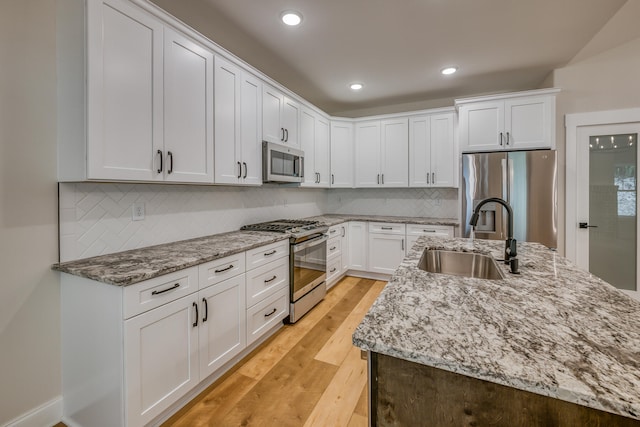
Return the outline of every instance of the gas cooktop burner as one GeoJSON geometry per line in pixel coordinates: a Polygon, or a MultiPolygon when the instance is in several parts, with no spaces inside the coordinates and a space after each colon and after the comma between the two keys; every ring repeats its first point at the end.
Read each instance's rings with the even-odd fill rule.
{"type": "Polygon", "coordinates": [[[283,233],[288,232],[295,232],[312,230],[323,227],[325,225],[318,221],[298,220],[293,220],[281,219],[279,220],[242,226],[240,230],[259,231],[264,231],[279,232],[283,233]]]}

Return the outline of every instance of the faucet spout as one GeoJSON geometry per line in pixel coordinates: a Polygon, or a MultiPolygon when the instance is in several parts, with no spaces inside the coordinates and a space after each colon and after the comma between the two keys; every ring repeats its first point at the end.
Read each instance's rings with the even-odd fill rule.
{"type": "Polygon", "coordinates": [[[470,220],[469,225],[475,227],[478,221],[481,208],[488,203],[497,203],[503,206],[507,211],[507,223],[508,227],[507,234],[507,238],[505,242],[505,251],[504,260],[505,264],[509,264],[510,266],[511,273],[515,274],[519,274],[518,270],[517,249],[517,242],[513,235],[513,211],[510,205],[505,200],[496,197],[492,197],[480,201],[474,210],[470,220]]]}

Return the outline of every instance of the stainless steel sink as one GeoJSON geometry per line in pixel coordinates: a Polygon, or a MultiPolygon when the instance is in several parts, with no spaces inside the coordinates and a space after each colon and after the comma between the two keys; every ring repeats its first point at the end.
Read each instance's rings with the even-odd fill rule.
{"type": "Polygon", "coordinates": [[[418,264],[418,268],[428,272],[483,279],[498,280],[505,278],[502,272],[492,257],[487,255],[476,253],[425,249],[423,255],[418,264]]]}

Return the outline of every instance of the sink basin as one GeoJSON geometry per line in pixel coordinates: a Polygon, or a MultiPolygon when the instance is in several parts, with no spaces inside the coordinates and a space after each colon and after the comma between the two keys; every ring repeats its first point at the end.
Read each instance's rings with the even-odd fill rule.
{"type": "Polygon", "coordinates": [[[417,267],[427,272],[494,280],[504,279],[504,275],[492,257],[487,255],[476,253],[425,249],[423,255],[417,267]]]}

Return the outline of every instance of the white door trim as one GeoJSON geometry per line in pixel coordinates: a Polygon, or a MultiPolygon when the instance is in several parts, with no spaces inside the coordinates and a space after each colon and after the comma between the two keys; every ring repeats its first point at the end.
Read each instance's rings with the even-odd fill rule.
{"type": "Polygon", "coordinates": [[[577,139],[579,127],[640,122],[640,108],[632,108],[634,109],[613,110],[583,113],[565,114],[566,142],[566,184],[565,198],[566,202],[565,209],[565,245],[566,257],[575,263],[577,256],[576,233],[577,229],[576,225],[578,221],[577,202],[578,184],[576,179],[577,175],[578,142],[577,139]]]}

